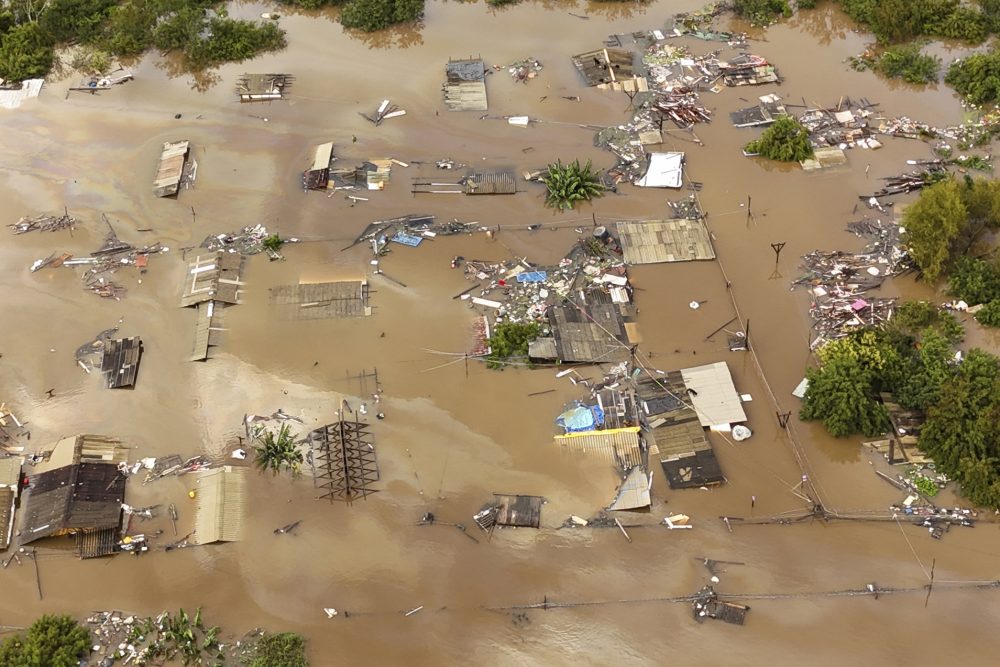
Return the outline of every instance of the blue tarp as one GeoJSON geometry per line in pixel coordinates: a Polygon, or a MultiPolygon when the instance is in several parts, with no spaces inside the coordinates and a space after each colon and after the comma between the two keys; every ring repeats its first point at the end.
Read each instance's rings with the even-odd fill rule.
{"type": "Polygon", "coordinates": [[[547,277],[547,272],[543,271],[537,271],[535,272],[523,272],[517,275],[516,278],[517,282],[522,283],[532,283],[543,282],[547,277]]]}
{"type": "Polygon", "coordinates": [[[568,432],[576,432],[594,430],[596,427],[604,424],[604,411],[598,406],[577,405],[563,413],[557,418],[556,423],[568,432]]]}
{"type": "Polygon", "coordinates": [[[403,233],[397,233],[392,237],[392,241],[412,247],[416,247],[422,242],[423,238],[403,233]]]}

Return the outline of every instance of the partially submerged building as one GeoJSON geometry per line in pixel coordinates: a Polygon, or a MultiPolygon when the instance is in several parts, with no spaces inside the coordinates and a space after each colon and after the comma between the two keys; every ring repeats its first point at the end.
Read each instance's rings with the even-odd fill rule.
{"type": "Polygon", "coordinates": [[[267,73],[265,74],[245,74],[237,80],[236,91],[241,103],[273,101],[287,99],[287,94],[293,79],[292,75],[279,73],[267,73]]]}
{"type": "Polygon", "coordinates": [[[326,142],[315,147],[311,167],[303,173],[303,187],[307,190],[323,190],[327,189],[330,179],[330,171],[332,163],[336,159],[333,154],[333,142],[326,142]]]}
{"type": "Polygon", "coordinates": [[[198,318],[190,361],[202,361],[208,358],[209,348],[220,344],[222,327],[218,323],[221,312],[226,306],[240,304],[240,293],[243,285],[242,274],[246,260],[240,252],[217,251],[205,256],[197,256],[189,265],[181,298],[181,307],[198,307],[198,318]]]}
{"type": "Polygon", "coordinates": [[[114,554],[121,529],[126,477],[119,467],[127,461],[128,451],[117,439],[94,435],[80,435],[61,440],[54,445],[47,459],[26,471],[28,481],[21,512],[21,543],[26,544],[43,538],[70,534],[77,535],[77,544],[83,558],[114,554]]]}
{"type": "Polygon", "coordinates": [[[302,283],[294,285],[280,285],[270,289],[270,301],[286,319],[313,319],[363,317],[371,315],[372,309],[369,303],[369,288],[367,280],[316,283],[302,283]]]}
{"type": "Polygon", "coordinates": [[[242,538],[245,511],[246,489],[246,469],[228,466],[202,471],[197,475],[196,490],[195,528],[191,538],[193,544],[202,545],[218,542],[237,541],[242,538]]]}
{"type": "MultiPolygon", "coordinates": [[[[628,357],[632,343],[626,325],[626,316],[619,304],[612,302],[609,296],[606,302],[594,302],[579,304],[569,303],[552,307],[546,312],[551,335],[537,338],[529,344],[529,358],[540,361],[559,361],[565,363],[611,363],[628,357]]],[[[629,303],[628,317],[631,321],[633,310],[629,303]]]]}
{"type": "Polygon", "coordinates": [[[431,179],[421,178],[414,179],[411,191],[414,194],[450,194],[483,195],[517,194],[516,179],[512,170],[506,169],[487,171],[471,171],[465,176],[454,182],[443,182],[438,178],[431,179]]]}
{"type": "Polygon", "coordinates": [[[594,51],[578,54],[572,57],[573,64],[585,79],[588,86],[598,86],[604,84],[611,84],[633,79],[635,75],[634,59],[631,51],[623,49],[609,48],[603,48],[594,51]]]}
{"type": "Polygon", "coordinates": [[[154,181],[154,192],[157,197],[172,197],[177,195],[181,187],[187,187],[194,180],[196,165],[192,159],[189,164],[190,150],[190,142],[186,140],[172,142],[164,142],[154,181]]]}
{"type": "Polygon", "coordinates": [[[780,97],[774,93],[758,97],[758,105],[731,112],[730,117],[734,126],[738,128],[757,127],[771,125],[779,118],[788,115],[780,97]]]}
{"type": "Polygon", "coordinates": [[[485,64],[482,59],[466,59],[462,60],[449,60],[446,69],[446,81],[443,88],[445,103],[449,111],[486,111],[488,107],[486,86],[485,82],[486,74],[485,64]]]}
{"type": "Polygon", "coordinates": [[[108,388],[117,388],[134,387],[143,349],[141,338],[134,336],[120,339],[109,339],[104,342],[101,370],[108,388]]]}

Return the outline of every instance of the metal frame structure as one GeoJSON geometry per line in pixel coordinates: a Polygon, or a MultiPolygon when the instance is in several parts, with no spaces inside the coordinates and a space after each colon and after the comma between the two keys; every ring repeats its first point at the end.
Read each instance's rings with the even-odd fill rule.
{"type": "Polygon", "coordinates": [[[314,475],[314,484],[320,491],[318,498],[343,501],[350,503],[359,496],[365,498],[376,491],[369,486],[379,480],[379,472],[370,424],[342,419],[311,431],[305,439],[310,448],[310,460],[314,475]]]}

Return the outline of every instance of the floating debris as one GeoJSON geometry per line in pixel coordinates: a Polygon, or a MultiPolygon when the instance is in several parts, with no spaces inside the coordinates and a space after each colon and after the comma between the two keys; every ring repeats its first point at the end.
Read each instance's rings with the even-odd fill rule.
{"type": "Polygon", "coordinates": [[[80,221],[66,212],[60,216],[43,215],[34,217],[23,217],[16,223],[8,225],[14,234],[22,234],[34,231],[50,232],[72,227],[78,225],[80,221]]]}
{"type": "Polygon", "coordinates": [[[512,63],[506,66],[494,66],[494,69],[499,71],[505,68],[515,82],[525,83],[529,80],[535,78],[543,68],[542,63],[538,60],[530,56],[526,58],[512,63]]]}
{"type": "Polygon", "coordinates": [[[371,116],[360,111],[358,114],[368,120],[376,126],[379,126],[385,120],[405,115],[406,111],[392,104],[389,99],[385,99],[371,116]]]}

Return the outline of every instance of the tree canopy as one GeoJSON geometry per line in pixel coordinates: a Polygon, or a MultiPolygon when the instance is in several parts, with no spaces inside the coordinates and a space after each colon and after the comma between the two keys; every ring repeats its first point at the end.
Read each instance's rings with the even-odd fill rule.
{"type": "Polygon", "coordinates": [[[760,138],[747,144],[744,150],[750,154],[756,154],[772,160],[783,161],[802,161],[810,158],[814,155],[807,129],[797,120],[787,116],[780,118],[765,130],[760,138]]]}
{"type": "Polygon", "coordinates": [[[339,19],[343,27],[357,29],[366,32],[372,32],[385,29],[394,24],[420,20],[423,16],[425,0],[351,0],[342,7],[339,19]]]}
{"type": "Polygon", "coordinates": [[[80,657],[86,654],[90,645],[90,633],[69,616],[44,615],[35,621],[29,628],[24,636],[18,635],[9,636],[0,645],[0,667],[77,667],[80,662],[80,657]]]}
{"type": "Polygon", "coordinates": [[[919,199],[907,208],[903,216],[909,254],[920,268],[925,278],[930,282],[934,282],[945,273],[950,264],[955,245],[966,223],[968,216],[958,183],[952,179],[946,179],[922,190],[919,199]]]}

